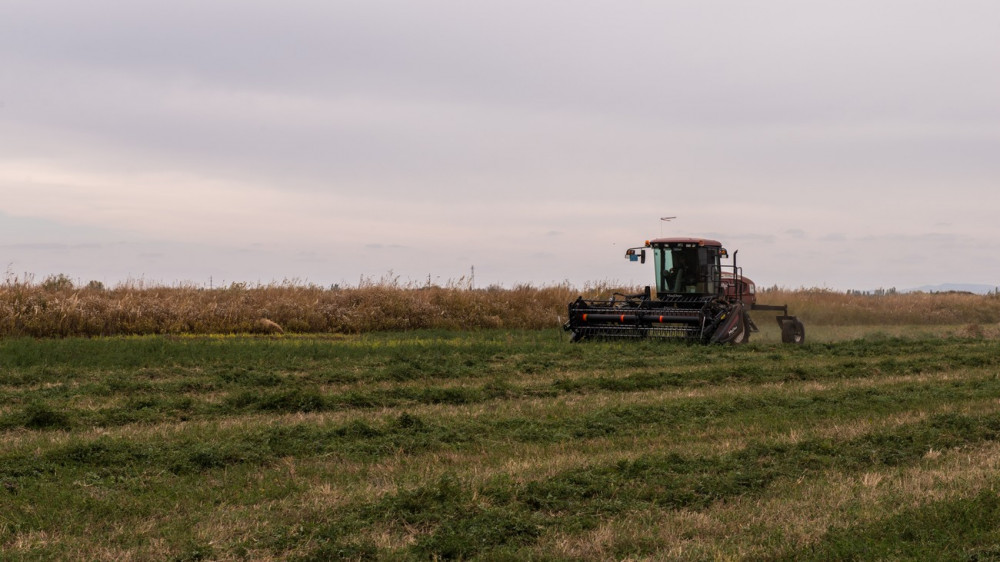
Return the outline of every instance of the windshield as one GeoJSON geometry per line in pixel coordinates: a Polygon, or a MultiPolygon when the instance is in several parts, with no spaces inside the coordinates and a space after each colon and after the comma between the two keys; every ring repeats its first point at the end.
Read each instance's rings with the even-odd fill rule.
{"type": "Polygon", "coordinates": [[[719,272],[719,257],[717,248],[708,248],[691,244],[678,244],[670,246],[657,246],[653,248],[655,267],[657,273],[656,286],[658,293],[693,293],[708,294],[716,292],[719,272]]]}

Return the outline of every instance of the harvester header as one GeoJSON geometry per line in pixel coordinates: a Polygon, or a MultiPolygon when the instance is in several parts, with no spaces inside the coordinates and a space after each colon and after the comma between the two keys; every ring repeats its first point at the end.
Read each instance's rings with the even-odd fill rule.
{"type": "Polygon", "coordinates": [[[763,305],[756,302],[755,283],[742,275],[742,269],[736,265],[736,251],[730,265],[721,262],[730,255],[719,241],[701,238],[672,237],[649,240],[644,245],[626,250],[626,259],[645,263],[650,253],[654,263],[655,291],[648,285],[643,293],[632,295],[616,293],[608,300],[588,300],[581,297],[569,304],[569,319],[563,328],[572,333],[572,342],[590,338],[623,338],[676,337],[708,343],[743,343],[748,341],[751,333],[759,331],[748,313],[752,310],[781,311],[776,318],[782,332],[782,341],[788,343],[804,343],[804,326],[796,317],[788,315],[787,306],[763,305]]]}

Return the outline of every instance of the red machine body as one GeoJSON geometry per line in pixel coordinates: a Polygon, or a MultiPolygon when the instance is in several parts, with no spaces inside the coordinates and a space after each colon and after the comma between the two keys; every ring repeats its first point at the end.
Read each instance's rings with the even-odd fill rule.
{"type": "Polygon", "coordinates": [[[782,340],[789,343],[804,343],[804,327],[797,318],[788,315],[787,306],[757,304],[756,287],[752,280],[743,276],[734,252],[731,264],[723,264],[723,258],[729,258],[728,252],[718,240],[686,237],[650,239],[644,246],[627,249],[625,258],[645,263],[650,253],[654,262],[655,286],[647,286],[644,292],[636,295],[615,294],[608,300],[578,299],[569,305],[569,319],[563,328],[572,333],[572,342],[590,338],[622,338],[677,337],[709,343],[744,343],[758,329],[748,314],[752,310],[782,311],[777,320],[782,330],[782,340]]]}

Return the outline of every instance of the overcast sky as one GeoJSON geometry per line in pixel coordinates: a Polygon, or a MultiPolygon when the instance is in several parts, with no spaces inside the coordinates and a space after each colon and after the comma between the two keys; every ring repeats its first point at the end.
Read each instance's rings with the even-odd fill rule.
{"type": "Polygon", "coordinates": [[[297,280],[325,285],[393,275],[405,281],[445,283],[475,274],[476,285],[602,281],[651,283],[651,267],[625,262],[624,249],[660,235],[704,236],[721,240],[760,285],[870,289],[958,282],[1000,285],[1000,6],[995,0],[681,1],[505,1],[0,0],[0,265],[13,275],[63,273],[76,280],[215,283],[297,280]]]}

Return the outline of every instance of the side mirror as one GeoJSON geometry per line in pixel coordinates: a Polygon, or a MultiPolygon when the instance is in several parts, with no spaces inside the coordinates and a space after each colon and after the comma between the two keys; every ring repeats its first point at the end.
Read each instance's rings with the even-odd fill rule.
{"type": "Polygon", "coordinates": [[[632,261],[639,261],[644,264],[646,257],[645,249],[641,249],[637,254],[636,249],[633,248],[626,251],[626,258],[632,261]]]}

